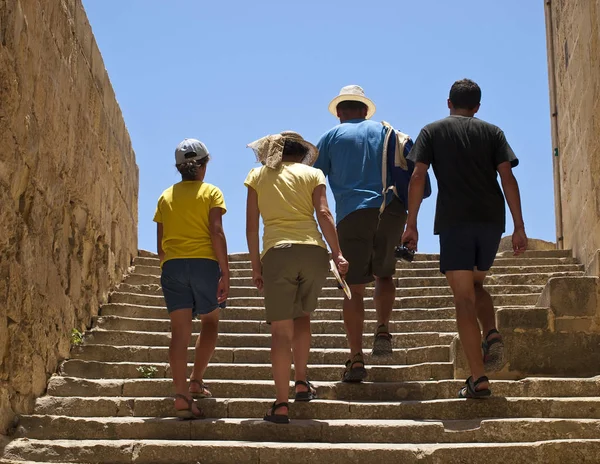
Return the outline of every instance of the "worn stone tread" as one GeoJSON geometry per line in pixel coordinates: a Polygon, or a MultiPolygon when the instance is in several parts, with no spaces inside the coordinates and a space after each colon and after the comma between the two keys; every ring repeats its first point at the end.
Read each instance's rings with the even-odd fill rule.
{"type": "MultiPolygon", "coordinates": [[[[409,400],[455,399],[457,391],[465,384],[462,380],[447,379],[443,380],[409,381],[399,382],[366,382],[356,385],[347,384],[337,381],[332,382],[314,381],[319,397],[323,399],[396,401],[409,400]]],[[[166,378],[150,379],[84,379],[76,377],[52,376],[48,385],[48,396],[38,399],[38,403],[43,402],[52,397],[113,397],[117,396],[138,397],[165,397],[172,394],[172,381],[166,378]]],[[[494,395],[501,397],[595,397],[600,391],[600,377],[588,378],[537,378],[533,377],[515,381],[494,380],[492,386],[494,395]]],[[[255,397],[272,398],[274,386],[271,380],[257,380],[207,379],[206,381],[215,397],[228,398],[238,397],[238,390],[244,389],[244,397],[255,397]],[[236,389],[236,396],[229,393],[230,389],[236,389]]],[[[292,383],[290,383],[290,397],[292,394],[292,383]]]]}
{"type": "MultiPolygon", "coordinates": [[[[68,376],[86,378],[133,378],[142,376],[137,368],[155,369],[155,377],[170,377],[170,371],[167,362],[161,363],[143,363],[86,361],[78,359],[64,361],[61,367],[61,372],[68,376]]],[[[410,365],[372,365],[368,367],[369,377],[374,381],[383,382],[407,380],[423,380],[447,378],[451,378],[453,374],[453,364],[448,362],[428,362],[410,365]]],[[[237,363],[210,363],[206,371],[205,379],[271,379],[271,363],[237,363]]],[[[329,364],[309,364],[308,369],[312,380],[318,381],[322,380],[329,381],[341,379],[343,367],[329,364]]],[[[188,362],[188,370],[190,374],[194,364],[188,362]]],[[[292,366],[292,377],[294,371],[292,366]]]]}
{"type": "MultiPolygon", "coordinates": [[[[524,397],[502,397],[496,396],[487,400],[479,401],[469,401],[456,398],[419,401],[369,401],[315,400],[308,403],[292,403],[290,407],[290,418],[320,420],[335,419],[444,420],[492,418],[551,418],[600,419],[600,397],[566,397],[562,398],[524,397]]],[[[173,402],[172,397],[104,397],[46,397],[37,401],[36,414],[55,414],[77,416],[126,416],[149,417],[173,417],[173,402]]],[[[272,403],[272,398],[210,398],[196,401],[209,418],[261,418],[272,403]]]]}
{"type": "Polygon", "coordinates": [[[175,418],[137,417],[75,417],[43,415],[22,417],[17,436],[26,436],[32,439],[75,439],[80,440],[93,439],[116,440],[125,439],[226,440],[232,436],[245,441],[350,443],[354,442],[375,443],[424,443],[499,442],[503,443],[560,439],[567,434],[572,439],[596,439],[600,434],[600,419],[557,419],[535,418],[468,420],[366,420],[362,419],[294,420],[286,427],[275,427],[259,418],[210,419],[195,421],[181,421],[175,418]]]}
{"type": "MultiPolygon", "coordinates": [[[[98,329],[109,330],[126,330],[156,332],[170,332],[170,321],[166,319],[138,318],[112,316],[101,316],[94,318],[95,325],[98,329]]],[[[397,321],[390,324],[390,329],[399,332],[456,332],[456,323],[453,319],[440,319],[397,321]]],[[[221,333],[271,333],[271,327],[266,321],[248,320],[220,320],[219,329],[221,333]]],[[[345,334],[343,321],[320,320],[315,318],[311,322],[311,330],[313,334],[345,334]]],[[[377,321],[367,321],[364,326],[365,333],[375,333],[377,326],[377,321]]],[[[193,330],[199,332],[201,329],[201,320],[193,320],[193,330]]]]}
{"type": "Polygon", "coordinates": [[[93,464],[108,462],[116,464],[125,463],[148,464],[197,463],[200,456],[206,462],[221,464],[251,463],[256,464],[306,464],[307,460],[317,460],[321,462],[340,462],[358,464],[380,464],[384,462],[401,462],[405,464],[435,464],[485,462],[489,464],[505,464],[515,462],[525,462],[535,464],[594,463],[600,453],[600,440],[554,440],[537,442],[505,443],[424,444],[370,443],[339,444],[325,443],[280,443],[268,442],[180,440],[176,441],[160,440],[37,440],[17,439],[7,447],[7,458],[45,458],[54,462],[87,463],[93,464]]]}
{"type": "MultiPolygon", "coordinates": [[[[70,358],[91,361],[118,362],[139,362],[162,363],[168,361],[168,347],[155,347],[144,345],[115,346],[111,345],[91,344],[75,346],[71,349],[70,358]]],[[[368,365],[392,364],[396,365],[416,364],[424,362],[447,362],[450,358],[450,345],[431,345],[412,348],[394,349],[391,356],[381,357],[372,357],[369,352],[365,352],[365,359],[368,365]]],[[[252,363],[270,363],[270,347],[217,347],[210,362],[223,363],[235,362],[252,363]]],[[[309,363],[314,364],[332,364],[343,365],[349,357],[348,349],[324,348],[312,348],[309,354],[309,363]]],[[[193,362],[195,351],[191,346],[188,350],[188,362],[193,362]]]]}
{"type": "MultiPolygon", "coordinates": [[[[133,345],[168,346],[170,342],[170,334],[162,332],[150,332],[102,330],[96,328],[87,332],[84,338],[84,344],[111,344],[116,346],[133,345]]],[[[457,332],[435,332],[401,333],[393,332],[393,348],[411,348],[434,345],[447,345],[451,344],[457,332]]],[[[272,337],[268,334],[236,334],[220,333],[217,343],[217,347],[270,347],[272,337]]],[[[347,348],[346,336],[342,334],[313,334],[311,346],[315,348],[347,348]]],[[[365,347],[371,347],[373,340],[373,334],[364,334],[363,338],[365,347]]],[[[190,342],[190,346],[194,345],[198,333],[193,333],[190,342]]]]}

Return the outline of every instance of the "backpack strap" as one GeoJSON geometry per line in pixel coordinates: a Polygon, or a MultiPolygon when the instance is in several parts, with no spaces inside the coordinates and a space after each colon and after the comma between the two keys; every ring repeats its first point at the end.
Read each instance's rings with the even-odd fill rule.
{"type": "Polygon", "coordinates": [[[398,167],[408,172],[408,166],[406,158],[404,155],[406,145],[410,139],[408,135],[394,129],[389,123],[382,121],[382,125],[387,129],[384,140],[382,158],[382,183],[383,187],[382,191],[383,199],[382,204],[380,207],[380,215],[382,214],[386,206],[386,195],[391,190],[398,198],[398,193],[395,185],[393,184],[389,186],[387,185],[388,175],[387,162],[389,156],[394,156],[394,166],[398,167]],[[390,137],[396,136],[395,153],[392,154],[388,153],[388,149],[390,137]]]}
{"type": "Polygon", "coordinates": [[[384,139],[382,157],[382,184],[383,188],[382,191],[383,199],[382,204],[380,207],[379,214],[380,218],[386,206],[386,195],[389,190],[394,190],[395,186],[388,187],[387,182],[388,177],[387,174],[387,160],[389,155],[388,150],[389,142],[390,138],[395,132],[393,128],[388,122],[382,121],[382,125],[386,128],[386,133],[384,139]]]}

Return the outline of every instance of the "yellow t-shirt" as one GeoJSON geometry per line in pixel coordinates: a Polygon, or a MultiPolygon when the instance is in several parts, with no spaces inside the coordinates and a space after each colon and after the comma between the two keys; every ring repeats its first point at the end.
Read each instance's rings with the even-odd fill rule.
{"type": "Polygon", "coordinates": [[[182,181],[165,190],[159,199],[153,221],[163,224],[162,248],[165,253],[165,258],[162,264],[170,259],[193,258],[203,258],[217,260],[212,244],[209,229],[209,211],[213,208],[221,208],[224,215],[226,208],[222,193],[216,186],[200,181],[182,181]]]}
{"type": "Polygon", "coordinates": [[[327,249],[317,225],[312,198],[313,191],[319,185],[325,185],[325,178],[322,171],[300,163],[283,162],[278,169],[263,167],[252,169],[243,184],[252,188],[258,193],[258,204],[264,224],[263,245],[262,256],[271,248],[286,243],[307,244],[320,246],[327,249]]]}

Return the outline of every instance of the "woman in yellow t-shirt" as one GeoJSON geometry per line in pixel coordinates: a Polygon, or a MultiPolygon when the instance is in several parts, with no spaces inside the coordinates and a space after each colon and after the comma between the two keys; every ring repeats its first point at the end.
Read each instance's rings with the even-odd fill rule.
{"type": "Polygon", "coordinates": [[[222,193],[216,186],[203,182],[210,154],[203,142],[193,139],[186,139],[178,145],[175,153],[177,170],[182,174],[182,181],[166,189],[159,199],[154,219],[157,224],[157,244],[161,267],[161,284],[171,322],[171,340],[169,350],[170,365],[176,392],[174,405],[177,417],[188,419],[202,418],[203,414],[192,398],[210,398],[211,393],[203,382],[203,376],[215,348],[218,334],[219,308],[223,308],[229,291],[229,272],[226,241],[222,225],[222,216],[226,211],[222,193]],[[188,387],[187,376],[187,352],[193,328],[192,321],[194,316],[201,318],[201,333],[196,343],[194,366],[188,387]]]}
{"type": "Polygon", "coordinates": [[[321,171],[311,167],[318,155],[318,149],[294,132],[284,132],[277,135],[268,136],[250,144],[263,166],[252,170],[244,183],[248,187],[247,208],[247,238],[252,266],[252,279],[258,289],[264,292],[266,319],[272,326],[271,358],[277,398],[263,419],[275,423],[289,423],[288,409],[289,382],[293,352],[295,372],[295,401],[309,401],[316,397],[316,391],[307,378],[307,366],[311,341],[310,314],[316,309],[319,296],[329,271],[329,256],[314,216],[316,210],[318,223],[331,249],[333,259],[342,275],[347,272],[348,264],[341,253],[334,221],[327,202],[325,180],[321,171]],[[259,253],[259,219],[262,215],[264,226],[262,257],[259,253]]]}

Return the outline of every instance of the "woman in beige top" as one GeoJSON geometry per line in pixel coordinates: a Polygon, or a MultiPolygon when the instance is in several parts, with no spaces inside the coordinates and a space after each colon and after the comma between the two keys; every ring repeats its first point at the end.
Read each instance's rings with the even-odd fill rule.
{"type": "Polygon", "coordinates": [[[318,149],[294,132],[284,132],[278,135],[268,136],[250,144],[263,166],[252,170],[244,183],[248,188],[247,211],[247,238],[251,261],[253,283],[264,293],[267,322],[271,323],[271,358],[277,398],[263,419],[276,423],[289,423],[288,412],[289,381],[293,354],[295,373],[295,401],[309,401],[316,397],[316,391],[307,378],[307,366],[311,340],[310,315],[317,307],[318,299],[329,272],[329,254],[317,225],[317,221],[330,248],[333,260],[342,276],[347,272],[348,264],[341,252],[333,218],[328,206],[324,174],[311,166],[318,156],[318,149]],[[259,252],[259,215],[263,218],[264,227],[262,256],[259,252]]]}

